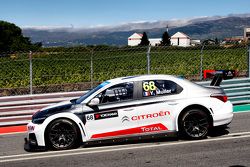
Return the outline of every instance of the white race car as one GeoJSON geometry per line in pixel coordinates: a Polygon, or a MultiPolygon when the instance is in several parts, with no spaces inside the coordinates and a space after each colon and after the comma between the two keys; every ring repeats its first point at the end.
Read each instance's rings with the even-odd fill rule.
{"type": "Polygon", "coordinates": [[[28,135],[26,139],[25,150],[42,147],[59,150],[75,148],[81,144],[98,141],[99,142],[107,141],[128,140],[132,138],[143,138],[163,136],[168,136],[172,134],[178,134],[183,137],[191,139],[201,139],[206,137],[210,128],[229,124],[232,120],[233,116],[233,108],[223,90],[219,87],[204,87],[191,82],[187,80],[167,75],[146,75],[142,76],[135,76],[118,78],[106,81],[77,99],[63,102],[44,108],[33,115],[32,120],[27,126],[28,131],[28,135]]]}

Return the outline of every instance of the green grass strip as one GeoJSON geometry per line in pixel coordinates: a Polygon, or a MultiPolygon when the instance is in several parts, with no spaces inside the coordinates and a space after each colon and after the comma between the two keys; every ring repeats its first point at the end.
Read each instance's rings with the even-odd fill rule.
{"type": "Polygon", "coordinates": [[[233,106],[233,111],[236,112],[244,112],[249,111],[250,113],[250,104],[246,104],[248,105],[237,105],[233,106]]]}

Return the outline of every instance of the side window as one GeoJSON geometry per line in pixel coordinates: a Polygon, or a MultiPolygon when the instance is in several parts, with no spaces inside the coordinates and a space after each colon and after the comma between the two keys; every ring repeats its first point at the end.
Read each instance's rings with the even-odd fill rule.
{"type": "Polygon", "coordinates": [[[169,80],[146,80],[142,82],[143,93],[143,97],[153,96],[164,95],[168,95],[177,94],[182,92],[183,88],[174,82],[169,80]]]}
{"type": "Polygon", "coordinates": [[[127,83],[123,83],[112,86],[109,88],[105,90],[96,96],[100,100],[100,104],[123,101],[133,99],[133,91],[134,87],[132,82],[125,82],[127,83]]]}

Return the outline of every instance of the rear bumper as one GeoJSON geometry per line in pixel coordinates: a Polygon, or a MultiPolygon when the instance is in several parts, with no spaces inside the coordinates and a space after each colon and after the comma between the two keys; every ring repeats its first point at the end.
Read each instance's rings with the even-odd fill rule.
{"type": "Polygon", "coordinates": [[[213,127],[214,126],[218,126],[227,125],[231,123],[233,118],[233,106],[230,101],[226,102],[222,108],[213,115],[214,123],[213,127]]]}

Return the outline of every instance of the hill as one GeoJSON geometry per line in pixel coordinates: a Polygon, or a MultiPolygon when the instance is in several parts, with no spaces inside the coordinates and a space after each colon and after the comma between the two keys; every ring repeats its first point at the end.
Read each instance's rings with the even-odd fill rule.
{"type": "Polygon", "coordinates": [[[180,31],[185,33],[194,39],[200,39],[215,38],[222,39],[226,37],[239,36],[243,36],[243,31],[244,27],[250,26],[250,14],[245,14],[247,15],[220,17],[218,16],[210,18],[199,18],[187,20],[161,21],[150,23],[151,22],[134,23],[126,24],[113,27],[100,27],[89,29],[60,28],[50,29],[24,28],[23,31],[24,35],[31,38],[32,42],[42,42],[44,46],[63,46],[86,45],[127,45],[127,39],[132,33],[137,32],[142,32],[146,31],[149,38],[157,37],[161,37],[163,32],[166,31],[165,25],[169,25],[169,30],[170,36],[176,32],[180,31]]]}

